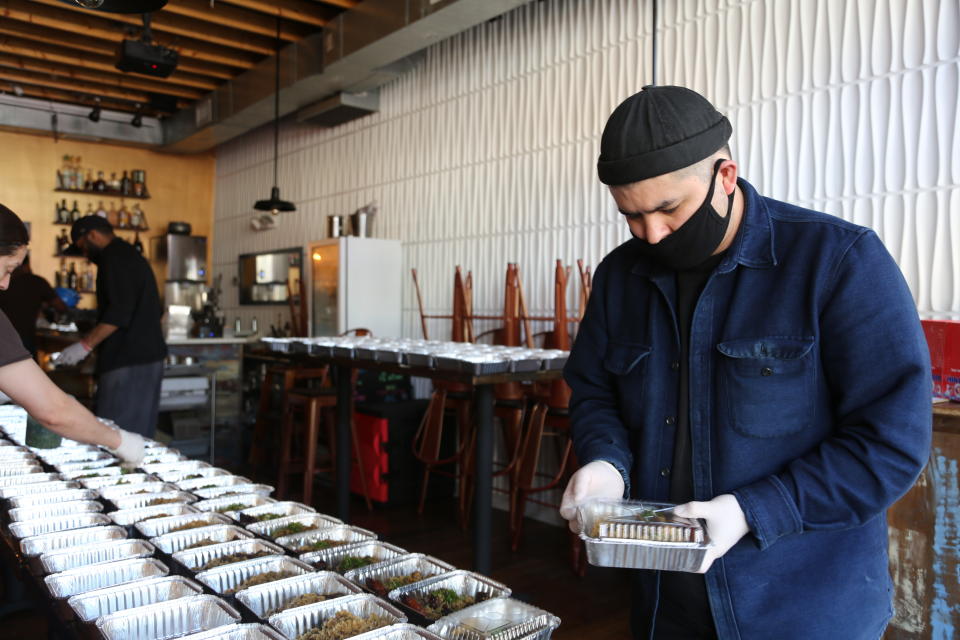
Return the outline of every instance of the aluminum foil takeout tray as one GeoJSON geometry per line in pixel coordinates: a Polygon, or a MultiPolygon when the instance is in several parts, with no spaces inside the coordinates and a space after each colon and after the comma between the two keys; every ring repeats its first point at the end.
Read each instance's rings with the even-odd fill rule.
{"type": "Polygon", "coordinates": [[[251,480],[245,477],[231,474],[226,474],[190,479],[178,480],[176,483],[180,488],[186,491],[192,491],[200,489],[204,489],[215,488],[245,484],[251,484],[251,480]]]}
{"type": "Polygon", "coordinates": [[[332,596],[325,601],[340,597],[352,595],[360,592],[360,588],[334,572],[318,572],[299,575],[248,588],[237,593],[237,600],[259,618],[265,620],[277,609],[298,596],[309,594],[316,594],[332,596]]]}
{"type": "Polygon", "coordinates": [[[166,576],[169,569],[161,562],[153,558],[139,558],[86,566],[46,576],[44,580],[51,595],[57,599],[63,599],[85,592],[153,577],[166,576]]]}
{"type": "Polygon", "coordinates": [[[51,481],[49,482],[41,482],[24,485],[17,485],[0,488],[0,499],[8,499],[26,495],[30,495],[48,492],[54,492],[69,489],[82,488],[79,483],[71,481],[51,481]]]}
{"type": "Polygon", "coordinates": [[[371,566],[386,561],[394,559],[407,554],[406,550],[392,544],[377,540],[364,540],[364,541],[341,545],[318,551],[301,554],[300,559],[319,570],[328,570],[343,573],[358,566],[356,561],[368,558],[372,560],[367,566],[371,566]],[[340,565],[346,561],[350,565],[345,567],[340,565]],[[347,560],[352,558],[353,562],[347,560]]]}
{"type": "Polygon", "coordinates": [[[113,456],[105,452],[101,452],[92,459],[79,462],[65,462],[52,465],[64,473],[79,471],[85,471],[94,472],[99,469],[117,465],[120,461],[113,456]]]}
{"type": "MultiPolygon", "coordinates": [[[[281,517],[304,514],[315,513],[316,509],[302,503],[291,501],[281,501],[247,508],[242,510],[223,512],[229,517],[235,520],[239,520],[242,524],[248,521],[248,518],[255,518],[267,514],[276,514],[281,517]]],[[[253,525],[253,520],[248,522],[253,525]]]]}
{"type": "Polygon", "coordinates": [[[40,473],[42,469],[41,465],[34,462],[23,461],[14,463],[0,463],[0,477],[20,476],[20,475],[40,473]]]}
{"type": "Polygon", "coordinates": [[[272,543],[255,538],[243,538],[235,540],[179,551],[173,554],[174,559],[189,570],[194,572],[203,571],[205,565],[211,561],[239,553],[266,553],[263,555],[283,555],[283,549],[272,543]]]}
{"type": "Polygon", "coordinates": [[[69,501],[31,507],[23,507],[10,509],[9,514],[11,521],[16,522],[36,519],[53,518],[74,514],[102,512],[103,506],[100,502],[93,500],[79,500],[77,501],[69,501]]]}
{"type": "MultiPolygon", "coordinates": [[[[274,540],[280,545],[296,554],[305,553],[321,549],[308,548],[313,543],[326,540],[345,544],[378,538],[374,532],[358,527],[342,524],[338,522],[329,526],[322,526],[317,529],[280,537],[274,540]]],[[[247,528],[253,530],[252,525],[247,528]]]]}
{"type": "MultiPolygon", "coordinates": [[[[140,523],[145,520],[156,519],[164,519],[171,517],[199,513],[194,509],[185,503],[172,503],[113,511],[108,514],[115,524],[123,526],[132,526],[140,523]]],[[[146,534],[145,537],[153,537],[146,534]]]]}
{"type": "Polygon", "coordinates": [[[237,540],[253,538],[253,534],[237,526],[221,523],[178,532],[168,533],[151,539],[152,543],[163,552],[172,555],[204,540],[209,540],[215,543],[222,543],[237,540]]]}
{"type": "Polygon", "coordinates": [[[69,501],[86,500],[95,500],[98,496],[97,492],[87,489],[76,488],[57,491],[40,493],[32,495],[28,494],[10,498],[9,502],[12,508],[36,507],[46,505],[51,505],[69,501]]]}
{"type": "Polygon", "coordinates": [[[177,491],[177,486],[166,482],[153,478],[137,484],[127,484],[111,486],[105,486],[97,490],[103,499],[113,502],[117,499],[127,496],[140,495],[148,493],[157,493],[167,491],[177,491]]]}
{"type": "Polygon", "coordinates": [[[262,536],[273,538],[285,537],[283,533],[275,534],[278,529],[297,524],[307,527],[312,527],[309,530],[287,535],[286,537],[306,534],[314,530],[327,529],[341,524],[340,520],[323,514],[313,513],[304,513],[295,515],[287,516],[271,520],[243,525],[250,531],[262,536]]]}
{"type": "Polygon", "coordinates": [[[263,484],[241,484],[202,489],[198,489],[191,491],[201,499],[210,499],[235,495],[241,495],[253,493],[269,497],[274,491],[274,487],[263,484]]]}
{"type": "Polygon", "coordinates": [[[222,626],[212,630],[184,636],[180,640],[285,640],[284,636],[274,629],[264,624],[257,623],[249,624],[234,624],[222,626]]]}
{"type": "Polygon", "coordinates": [[[148,474],[140,473],[131,473],[129,474],[123,474],[119,477],[102,477],[84,478],[79,480],[85,487],[98,490],[120,488],[139,485],[146,483],[157,483],[162,481],[148,474]]]}
{"type": "Polygon", "coordinates": [[[122,539],[127,537],[124,529],[119,526],[97,526],[40,535],[23,539],[20,543],[20,547],[23,554],[30,557],[39,556],[44,553],[60,550],[102,541],[122,539]]]}
{"type": "Polygon", "coordinates": [[[383,588],[376,583],[382,583],[387,579],[410,575],[419,571],[425,579],[447,573],[456,569],[451,565],[434,557],[419,553],[412,553],[373,565],[350,570],[345,573],[344,577],[352,582],[381,597],[386,597],[390,589],[383,588]]]}
{"type": "Polygon", "coordinates": [[[62,475],[68,479],[78,481],[109,477],[118,479],[123,475],[121,467],[107,465],[89,468],[82,466],[78,468],[65,469],[66,464],[59,467],[62,475]]]}
{"type": "Polygon", "coordinates": [[[223,513],[229,517],[236,509],[225,510],[225,507],[236,505],[242,505],[246,508],[275,503],[276,501],[272,498],[267,497],[257,494],[252,493],[202,500],[192,505],[200,511],[207,511],[223,513]]]}
{"type": "Polygon", "coordinates": [[[523,602],[510,598],[498,598],[479,603],[453,613],[440,619],[427,628],[440,636],[457,640],[548,640],[561,621],[558,617],[523,602]]]}
{"type": "Polygon", "coordinates": [[[185,456],[177,452],[171,451],[162,451],[158,449],[152,449],[150,450],[146,450],[141,466],[147,465],[171,463],[186,460],[185,456]]]}
{"type": "MultiPolygon", "coordinates": [[[[165,506],[173,504],[189,504],[194,502],[198,499],[190,493],[183,491],[173,490],[171,491],[161,491],[141,494],[137,493],[116,497],[110,499],[118,510],[124,510],[135,509],[152,506],[165,506]],[[153,504],[154,501],[164,501],[157,504],[153,504]]],[[[162,488],[161,485],[156,488],[162,488]]]]}
{"type": "Polygon", "coordinates": [[[178,505],[190,510],[186,514],[140,521],[134,526],[144,538],[154,538],[170,532],[174,529],[190,524],[200,522],[205,523],[205,526],[221,524],[230,524],[230,520],[221,514],[199,512],[195,509],[186,505],[178,505]]]}
{"type": "Polygon", "coordinates": [[[91,565],[122,560],[147,557],[152,556],[155,550],[152,544],[146,541],[137,539],[118,539],[102,542],[98,542],[45,553],[40,556],[40,562],[46,573],[57,573],[91,565]]]}
{"type": "Polygon", "coordinates": [[[185,460],[185,461],[147,465],[143,465],[142,469],[147,472],[158,476],[167,481],[173,481],[172,478],[178,478],[195,473],[199,470],[212,467],[209,463],[197,460],[185,460]]]}
{"type": "Polygon", "coordinates": [[[599,566],[697,572],[707,551],[713,545],[706,532],[697,520],[677,517],[667,510],[672,504],[627,500],[592,500],[578,506],[577,516],[582,538],[586,546],[588,563],[599,566]]]}
{"type": "Polygon", "coordinates": [[[64,447],[60,447],[53,449],[37,449],[35,454],[49,464],[54,465],[73,462],[80,462],[99,459],[101,455],[105,453],[102,449],[93,445],[80,445],[82,446],[64,447]]]}
{"type": "Polygon", "coordinates": [[[191,633],[196,633],[239,622],[240,616],[236,610],[222,599],[209,595],[195,595],[155,604],[123,610],[100,618],[95,623],[105,640],[138,640],[178,638],[191,633]]]}
{"type": "Polygon", "coordinates": [[[167,481],[178,484],[182,481],[214,477],[217,476],[232,475],[230,471],[217,467],[209,466],[207,467],[184,471],[177,473],[167,473],[167,481]]]}
{"type": "Polygon", "coordinates": [[[101,513],[81,512],[53,517],[48,517],[11,523],[9,527],[10,533],[15,537],[21,539],[44,534],[109,524],[111,519],[101,513]]]}
{"type": "Polygon", "coordinates": [[[269,624],[283,633],[288,639],[292,640],[313,628],[321,627],[326,620],[333,617],[337,612],[344,611],[359,617],[374,615],[386,618],[390,624],[406,622],[406,615],[389,603],[369,594],[358,594],[287,610],[269,617],[269,624]]]}
{"type": "Polygon", "coordinates": [[[0,487],[8,487],[18,485],[34,484],[42,482],[46,482],[62,480],[61,474],[55,473],[47,473],[37,472],[6,476],[0,476],[0,487]]]}
{"type": "Polygon", "coordinates": [[[81,621],[92,622],[100,617],[124,610],[201,594],[203,594],[203,587],[191,579],[180,576],[166,576],[141,580],[117,586],[94,590],[71,597],[66,601],[81,621]]]}
{"type": "Polygon", "coordinates": [[[446,640],[426,629],[410,623],[398,623],[358,635],[353,637],[349,640],[446,640]]]}
{"type": "Polygon", "coordinates": [[[274,555],[244,561],[208,570],[196,574],[195,578],[208,586],[214,591],[222,595],[231,590],[236,588],[245,581],[255,576],[268,572],[282,572],[287,571],[297,574],[312,573],[313,569],[307,564],[288,556],[274,555]]]}
{"type": "Polygon", "coordinates": [[[423,618],[435,620],[441,616],[433,617],[406,605],[403,601],[408,597],[420,598],[437,589],[449,589],[461,596],[468,596],[476,598],[481,593],[486,593],[489,599],[510,597],[511,591],[509,587],[490,578],[480,574],[464,570],[457,570],[409,585],[399,587],[389,592],[388,599],[405,609],[412,611],[423,618]]]}

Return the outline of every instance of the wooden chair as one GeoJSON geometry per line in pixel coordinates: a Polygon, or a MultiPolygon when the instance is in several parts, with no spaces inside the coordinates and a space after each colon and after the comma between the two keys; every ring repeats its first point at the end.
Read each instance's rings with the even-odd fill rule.
{"type": "Polygon", "coordinates": [[[311,380],[324,381],[328,373],[328,366],[316,368],[291,365],[276,365],[267,367],[261,387],[258,408],[248,460],[252,466],[258,467],[265,462],[266,443],[269,431],[282,423],[284,407],[286,407],[289,393],[295,386],[305,384],[311,380]],[[274,411],[272,399],[278,386],[280,394],[280,406],[274,411]]]}

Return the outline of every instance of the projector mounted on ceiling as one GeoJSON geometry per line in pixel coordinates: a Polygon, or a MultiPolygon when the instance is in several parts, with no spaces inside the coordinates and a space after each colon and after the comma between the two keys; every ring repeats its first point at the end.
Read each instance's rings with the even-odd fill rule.
{"type": "Polygon", "coordinates": [[[178,60],[178,54],[175,50],[153,43],[150,27],[150,13],[144,13],[142,17],[144,27],[140,40],[134,40],[125,39],[121,43],[116,56],[116,68],[122,71],[165,78],[169,76],[176,68],[178,60]]]}

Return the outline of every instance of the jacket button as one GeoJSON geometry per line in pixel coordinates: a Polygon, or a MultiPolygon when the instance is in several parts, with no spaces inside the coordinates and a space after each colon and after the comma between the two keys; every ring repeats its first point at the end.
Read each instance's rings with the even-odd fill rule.
{"type": "Polygon", "coordinates": [[[667,425],[674,425],[676,421],[675,417],[671,416],[670,416],[665,419],[667,425]]]}
{"type": "Polygon", "coordinates": [[[675,361],[670,364],[672,370],[677,371],[680,367],[680,363],[677,361],[675,361]]]}
{"type": "Polygon", "coordinates": [[[663,477],[667,477],[670,473],[670,469],[668,468],[665,468],[661,469],[660,474],[663,477]]]}
{"type": "Polygon", "coordinates": [[[764,376],[769,376],[773,375],[774,372],[772,368],[768,367],[763,367],[761,370],[761,375],[764,376]]]}

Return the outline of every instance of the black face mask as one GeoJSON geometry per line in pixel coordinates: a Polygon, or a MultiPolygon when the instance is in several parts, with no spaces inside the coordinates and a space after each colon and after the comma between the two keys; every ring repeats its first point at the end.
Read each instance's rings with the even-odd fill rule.
{"type": "Polygon", "coordinates": [[[717,176],[723,159],[719,159],[715,165],[709,190],[704,202],[692,216],[678,229],[654,245],[635,236],[635,244],[641,254],[662,265],[674,270],[684,270],[693,268],[708,260],[723,240],[729,223],[735,191],[729,194],[727,216],[721,217],[711,205],[717,176]]]}

